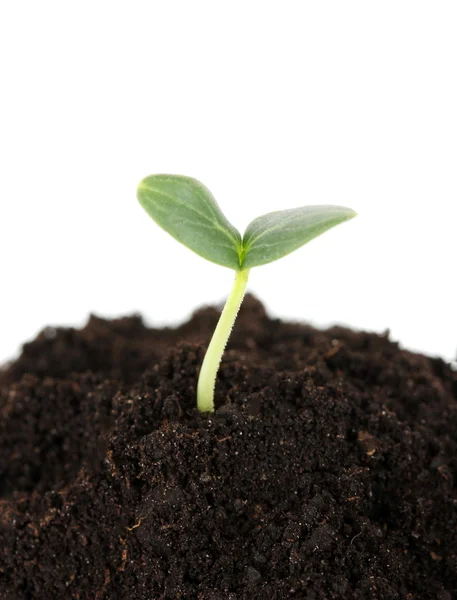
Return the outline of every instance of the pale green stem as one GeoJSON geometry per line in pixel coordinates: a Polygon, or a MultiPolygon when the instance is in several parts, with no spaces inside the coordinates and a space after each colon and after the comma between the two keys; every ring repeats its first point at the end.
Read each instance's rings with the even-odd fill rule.
{"type": "Polygon", "coordinates": [[[224,351],[244,296],[249,274],[249,269],[236,272],[235,282],[220,317],[202,364],[197,387],[197,407],[200,412],[214,412],[214,393],[217,374],[224,351]]]}

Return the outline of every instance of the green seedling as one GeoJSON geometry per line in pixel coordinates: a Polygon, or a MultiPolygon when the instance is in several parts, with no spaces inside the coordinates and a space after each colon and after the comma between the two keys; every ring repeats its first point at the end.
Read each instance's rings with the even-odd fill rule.
{"type": "Polygon", "coordinates": [[[254,219],[247,227],[243,237],[225,217],[209,190],[197,180],[185,176],[165,175],[153,175],[141,180],[137,193],[139,202],[154,221],[177,240],[202,257],[219,265],[233,269],[236,273],[233,288],[227,300],[204,358],[197,386],[197,407],[202,412],[213,412],[215,383],[222,356],[244,296],[250,269],[272,262],[292,252],[331,228],[356,216],[355,212],[348,208],[329,205],[301,207],[273,212],[254,219]]]}

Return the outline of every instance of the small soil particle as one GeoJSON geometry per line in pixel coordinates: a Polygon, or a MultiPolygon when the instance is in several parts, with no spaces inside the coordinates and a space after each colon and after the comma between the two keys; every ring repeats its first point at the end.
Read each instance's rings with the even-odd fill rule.
{"type": "Polygon", "coordinates": [[[195,391],[199,368],[218,316],[218,310],[205,307],[178,329],[149,330],[137,316],[108,321],[93,316],[84,329],[45,329],[34,341],[25,345],[21,356],[0,373],[0,599],[5,600],[178,600],[300,600],[450,600],[457,595],[457,374],[446,362],[402,350],[387,337],[335,327],[322,332],[309,326],[269,319],[261,303],[248,295],[241,311],[218,376],[215,414],[202,416],[195,410],[195,391]]]}

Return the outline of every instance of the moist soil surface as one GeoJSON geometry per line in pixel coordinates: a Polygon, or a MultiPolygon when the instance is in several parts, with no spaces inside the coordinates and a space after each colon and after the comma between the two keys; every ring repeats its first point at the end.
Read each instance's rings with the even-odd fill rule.
{"type": "Polygon", "coordinates": [[[45,329],[0,376],[0,599],[157,600],[161,599],[238,600],[324,599],[453,600],[457,595],[457,374],[446,362],[402,350],[387,337],[335,327],[325,331],[268,318],[260,302],[247,296],[218,375],[215,414],[201,416],[194,407],[198,370],[219,313],[214,307],[201,310],[178,329],[150,330],[138,316],[109,321],[92,316],[84,329],[45,329]]]}

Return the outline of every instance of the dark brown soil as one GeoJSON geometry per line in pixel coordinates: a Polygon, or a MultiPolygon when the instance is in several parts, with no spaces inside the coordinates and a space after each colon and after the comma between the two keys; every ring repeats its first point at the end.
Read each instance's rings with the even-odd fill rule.
{"type": "Polygon", "coordinates": [[[182,599],[217,600],[320,599],[453,600],[457,595],[457,374],[445,362],[401,350],[386,337],[336,328],[325,331],[269,319],[256,299],[247,297],[221,368],[217,389],[217,412],[210,417],[199,415],[194,408],[197,373],[218,314],[215,309],[203,309],[178,330],[150,330],[136,317],[110,321],[92,317],[85,329],[48,329],[24,348],[22,356],[0,376],[0,599],[37,599],[126,600],[182,599]]]}

